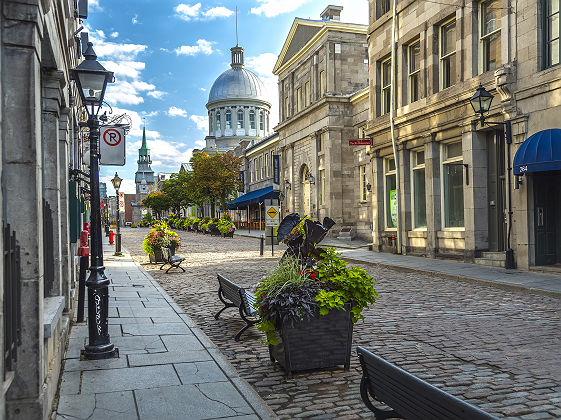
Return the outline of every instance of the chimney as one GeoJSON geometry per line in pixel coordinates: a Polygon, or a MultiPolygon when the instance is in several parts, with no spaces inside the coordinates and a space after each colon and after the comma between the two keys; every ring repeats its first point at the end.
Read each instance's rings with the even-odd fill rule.
{"type": "Polygon", "coordinates": [[[340,21],[340,15],[343,8],[342,6],[328,5],[320,15],[323,21],[340,21]]]}

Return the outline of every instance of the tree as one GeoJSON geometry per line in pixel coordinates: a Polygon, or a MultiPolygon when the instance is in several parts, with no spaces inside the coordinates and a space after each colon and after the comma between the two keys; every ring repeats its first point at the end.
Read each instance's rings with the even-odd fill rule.
{"type": "Polygon", "coordinates": [[[181,208],[191,205],[193,202],[189,193],[189,184],[193,175],[191,172],[181,171],[178,173],[172,174],[170,179],[165,181],[162,186],[162,190],[171,202],[171,206],[176,214],[180,213],[181,208]]]}
{"type": "Polygon", "coordinates": [[[141,201],[143,206],[151,209],[156,212],[158,218],[160,217],[160,213],[169,209],[172,207],[172,202],[168,196],[161,190],[158,190],[151,193],[145,198],[141,201]]]}
{"type": "Polygon", "coordinates": [[[211,156],[204,152],[199,152],[194,154],[191,160],[191,164],[193,169],[193,176],[190,184],[192,197],[194,202],[201,205],[200,201],[205,202],[210,202],[212,215],[214,214],[216,201],[219,200],[223,211],[226,211],[226,203],[228,198],[241,188],[241,182],[239,178],[239,174],[241,163],[241,159],[230,152],[223,154],[216,153],[215,155],[211,156]]]}

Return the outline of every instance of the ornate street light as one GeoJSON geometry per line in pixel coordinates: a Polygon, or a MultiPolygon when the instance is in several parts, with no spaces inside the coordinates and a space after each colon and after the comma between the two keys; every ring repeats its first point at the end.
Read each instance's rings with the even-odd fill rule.
{"type": "Polygon", "coordinates": [[[106,70],[97,60],[91,41],[84,55],[85,59],[78,67],[70,70],[70,78],[76,82],[77,89],[88,114],[87,125],[89,129],[90,149],[90,181],[91,227],[90,231],[91,239],[91,260],[90,275],[86,283],[88,290],[88,327],[89,335],[88,342],[81,354],[87,359],[101,359],[113,357],[118,357],[119,352],[111,342],[108,330],[108,312],[109,294],[108,289],[109,281],[104,273],[100,202],[99,179],[99,123],[98,114],[103,101],[107,83],[114,81],[113,73],[106,70]]]}
{"type": "Polygon", "coordinates": [[[484,116],[490,109],[493,98],[493,95],[490,93],[480,84],[471,98],[470,103],[475,113],[479,115],[479,119],[473,122],[475,126],[480,122],[482,129],[485,125],[492,126],[500,126],[504,127],[505,139],[507,146],[508,194],[508,221],[507,248],[505,252],[505,268],[513,270],[516,266],[514,258],[514,252],[511,246],[511,234],[513,215],[511,193],[512,195],[511,182],[511,156],[512,130],[511,121],[508,120],[503,122],[495,121],[487,121],[484,116]]]}
{"type": "Polygon", "coordinates": [[[117,203],[117,216],[116,220],[117,226],[117,235],[115,245],[115,256],[121,255],[121,245],[120,222],[120,200],[119,191],[122,180],[116,172],[114,177],[111,181],[116,191],[117,203]]]}

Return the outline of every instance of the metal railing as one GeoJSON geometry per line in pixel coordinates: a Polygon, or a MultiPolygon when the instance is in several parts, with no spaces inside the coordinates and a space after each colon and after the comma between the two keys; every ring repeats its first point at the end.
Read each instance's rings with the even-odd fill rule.
{"type": "Polygon", "coordinates": [[[10,225],[3,224],[3,243],[4,295],[3,300],[4,322],[4,352],[5,372],[14,370],[17,359],[17,348],[21,343],[21,275],[20,248],[17,244],[15,232],[12,232],[10,225]]]}

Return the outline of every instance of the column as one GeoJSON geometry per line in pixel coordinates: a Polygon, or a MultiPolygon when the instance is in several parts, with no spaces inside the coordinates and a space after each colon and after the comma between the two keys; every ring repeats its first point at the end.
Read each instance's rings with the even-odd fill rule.
{"type": "Polygon", "coordinates": [[[425,168],[426,184],[427,226],[427,234],[426,251],[427,257],[435,258],[438,253],[438,242],[437,233],[441,230],[442,226],[441,199],[441,184],[440,161],[440,146],[433,137],[430,142],[425,144],[425,168]]]}
{"type": "Polygon", "coordinates": [[[59,158],[60,168],[59,172],[60,194],[60,221],[61,251],[62,295],[65,296],[65,306],[66,310],[70,309],[72,305],[71,298],[71,289],[74,288],[74,279],[72,274],[74,257],[71,250],[70,239],[69,191],[68,169],[70,164],[69,155],[69,140],[71,133],[69,130],[69,108],[62,108],[59,123],[59,158]]]}
{"type": "Polygon", "coordinates": [[[4,151],[3,173],[10,176],[3,177],[4,185],[5,219],[16,232],[21,251],[22,297],[22,344],[20,348],[14,380],[6,396],[6,413],[8,418],[15,419],[43,418],[44,379],[43,374],[43,258],[41,156],[41,72],[39,58],[41,54],[39,24],[32,20],[40,15],[39,5],[6,2],[4,6],[4,20],[2,28],[2,74],[4,91],[2,92],[3,112],[2,126],[4,151]],[[26,21],[18,20],[18,16],[26,16],[26,21]]]}
{"type": "Polygon", "coordinates": [[[373,250],[380,252],[382,249],[382,242],[381,235],[384,230],[384,183],[383,160],[377,154],[371,160],[372,176],[371,174],[372,184],[372,194],[370,195],[372,200],[372,222],[373,230],[372,234],[373,250]]]}
{"type": "Polygon", "coordinates": [[[398,147],[400,170],[400,184],[401,206],[400,210],[401,214],[401,224],[400,226],[402,242],[402,249],[406,255],[411,252],[410,247],[410,241],[408,235],[408,231],[412,230],[411,203],[411,190],[410,167],[410,155],[409,150],[405,149],[404,145],[400,144],[398,147]]]}

